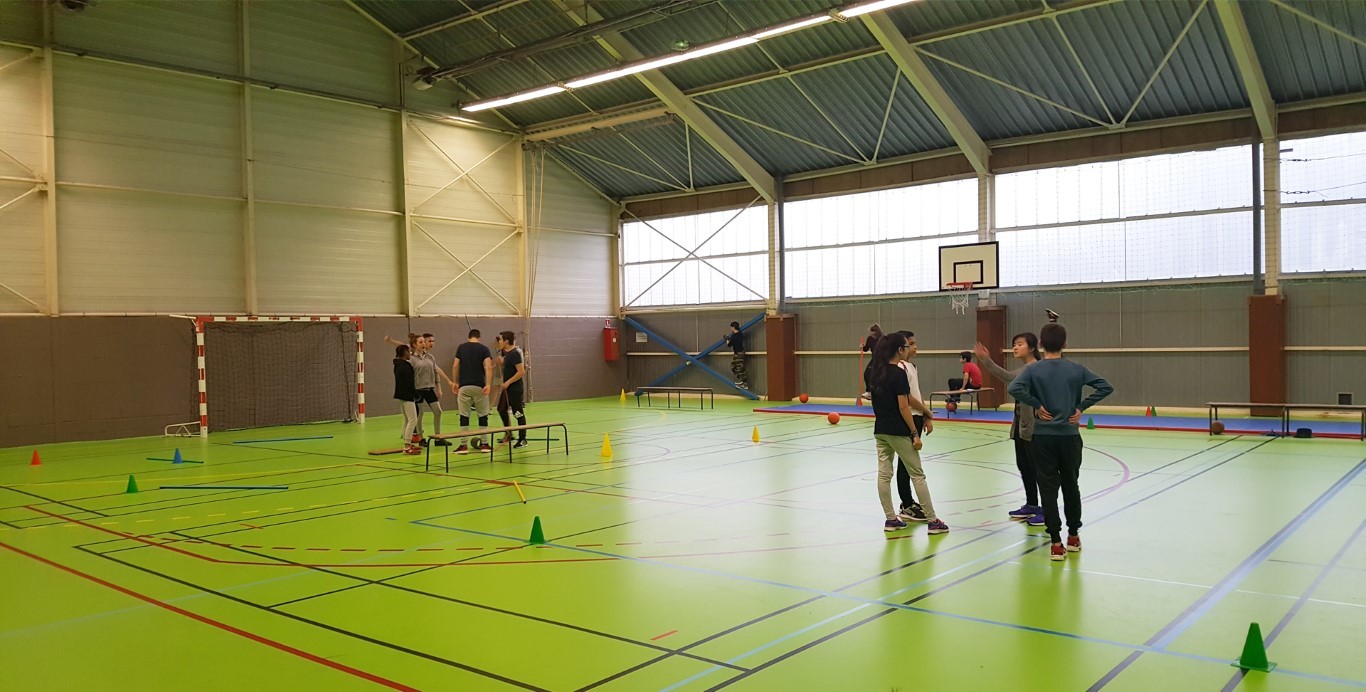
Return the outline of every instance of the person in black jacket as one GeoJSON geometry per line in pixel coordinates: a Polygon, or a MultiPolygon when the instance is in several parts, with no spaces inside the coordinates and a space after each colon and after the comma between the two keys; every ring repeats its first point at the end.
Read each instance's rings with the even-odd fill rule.
{"type": "Polygon", "coordinates": [[[421,449],[413,439],[418,420],[416,402],[418,394],[415,384],[415,372],[410,360],[410,347],[402,344],[396,347],[395,357],[393,361],[395,386],[394,399],[399,401],[405,424],[402,437],[404,441],[404,453],[411,455],[421,454],[421,449]]]}

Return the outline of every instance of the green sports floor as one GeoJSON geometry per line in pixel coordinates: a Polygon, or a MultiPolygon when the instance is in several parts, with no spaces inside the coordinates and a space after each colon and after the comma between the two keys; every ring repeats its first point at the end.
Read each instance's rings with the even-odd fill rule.
{"type": "Polygon", "coordinates": [[[1037,690],[1329,690],[1366,687],[1366,444],[1349,440],[1306,440],[1115,430],[1085,432],[1083,551],[1051,563],[1040,531],[1005,519],[1023,500],[1006,426],[946,422],[926,439],[927,475],[948,534],[928,537],[922,524],[889,535],[881,531],[870,420],[751,413],[754,404],[718,400],[715,411],[640,409],[612,398],[531,405],[531,421],[566,421],[573,454],[536,444],[491,464],[486,455],[452,456],[451,472],[423,472],[421,457],[367,455],[397,442],[398,418],[215,434],[208,440],[160,437],[40,446],[41,466],[30,466],[33,448],[0,449],[0,690],[501,690],[1037,690]],[[1259,622],[1275,671],[1242,673],[1233,666],[1252,622],[1259,622]],[[172,490],[161,485],[287,485],[287,490],[172,490]],[[234,444],[239,441],[308,436],[330,439],[234,444]],[[546,544],[527,541],[539,516],[546,544]],[[604,434],[610,434],[611,459],[600,456],[604,434]],[[187,464],[163,462],[179,447],[187,464]],[[126,493],[130,473],[140,491],[126,493]]]}

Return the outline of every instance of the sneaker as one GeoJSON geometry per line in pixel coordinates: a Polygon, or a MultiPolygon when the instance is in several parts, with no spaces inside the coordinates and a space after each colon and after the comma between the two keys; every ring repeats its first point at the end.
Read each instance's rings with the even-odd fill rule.
{"type": "Polygon", "coordinates": [[[884,531],[889,532],[896,531],[907,527],[907,523],[898,518],[886,520],[884,524],[884,531]]]}
{"type": "Polygon", "coordinates": [[[941,519],[936,519],[928,523],[927,528],[927,532],[932,535],[945,533],[949,532],[949,528],[941,519]]]}
{"type": "Polygon", "coordinates": [[[1009,511],[1008,516],[1013,520],[1026,520],[1033,516],[1041,513],[1038,507],[1026,504],[1015,510],[1009,511]]]}
{"type": "Polygon", "coordinates": [[[1055,561],[1061,561],[1065,560],[1067,552],[1062,543],[1052,543],[1050,551],[1050,560],[1055,561]]]}
{"type": "Polygon", "coordinates": [[[919,503],[913,502],[908,505],[902,506],[898,515],[903,519],[909,521],[924,522],[928,520],[923,509],[919,503]]]}
{"type": "Polygon", "coordinates": [[[420,447],[414,446],[405,447],[403,454],[408,455],[420,455],[423,453],[420,447]]]}
{"type": "Polygon", "coordinates": [[[750,386],[746,383],[740,382],[741,383],[736,383],[736,386],[740,389],[744,390],[748,390],[750,386]]]}
{"type": "Polygon", "coordinates": [[[471,444],[471,448],[475,451],[488,451],[489,446],[481,440],[476,440],[471,444]]]}
{"type": "Polygon", "coordinates": [[[1026,521],[1029,526],[1034,527],[1042,527],[1046,524],[1044,515],[1040,512],[1029,517],[1026,521]]]}
{"type": "Polygon", "coordinates": [[[872,397],[870,392],[866,391],[861,393],[861,399],[871,401],[872,397]]]}
{"type": "Polygon", "coordinates": [[[460,455],[467,454],[469,450],[468,446],[466,444],[462,443],[455,449],[455,453],[460,455]]]}
{"type": "Polygon", "coordinates": [[[515,449],[525,448],[528,444],[528,441],[524,439],[520,439],[511,446],[515,449]]]}
{"type": "Polygon", "coordinates": [[[505,436],[497,441],[497,446],[500,446],[508,444],[512,442],[511,436],[505,436]]]}
{"type": "Polygon", "coordinates": [[[453,445],[450,441],[442,438],[438,438],[434,440],[434,444],[438,446],[448,447],[453,445]]]}
{"type": "Polygon", "coordinates": [[[1080,536],[1072,535],[1067,537],[1065,545],[1066,552],[1079,552],[1081,549],[1081,543],[1079,537],[1080,536]]]}

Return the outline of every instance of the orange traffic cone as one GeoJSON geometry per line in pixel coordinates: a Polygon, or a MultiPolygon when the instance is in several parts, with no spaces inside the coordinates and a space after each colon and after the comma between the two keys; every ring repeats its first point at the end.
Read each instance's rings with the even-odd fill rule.
{"type": "Polygon", "coordinates": [[[35,449],[33,452],[30,466],[41,466],[41,461],[40,456],[38,450],[35,449]]]}

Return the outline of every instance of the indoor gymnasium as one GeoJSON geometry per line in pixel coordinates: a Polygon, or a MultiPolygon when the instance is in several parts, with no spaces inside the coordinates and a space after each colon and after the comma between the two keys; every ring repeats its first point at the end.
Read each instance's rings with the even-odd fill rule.
{"type": "Polygon", "coordinates": [[[1366,0],[0,0],[0,690],[168,690],[1341,690],[1366,688],[1366,0]]]}

